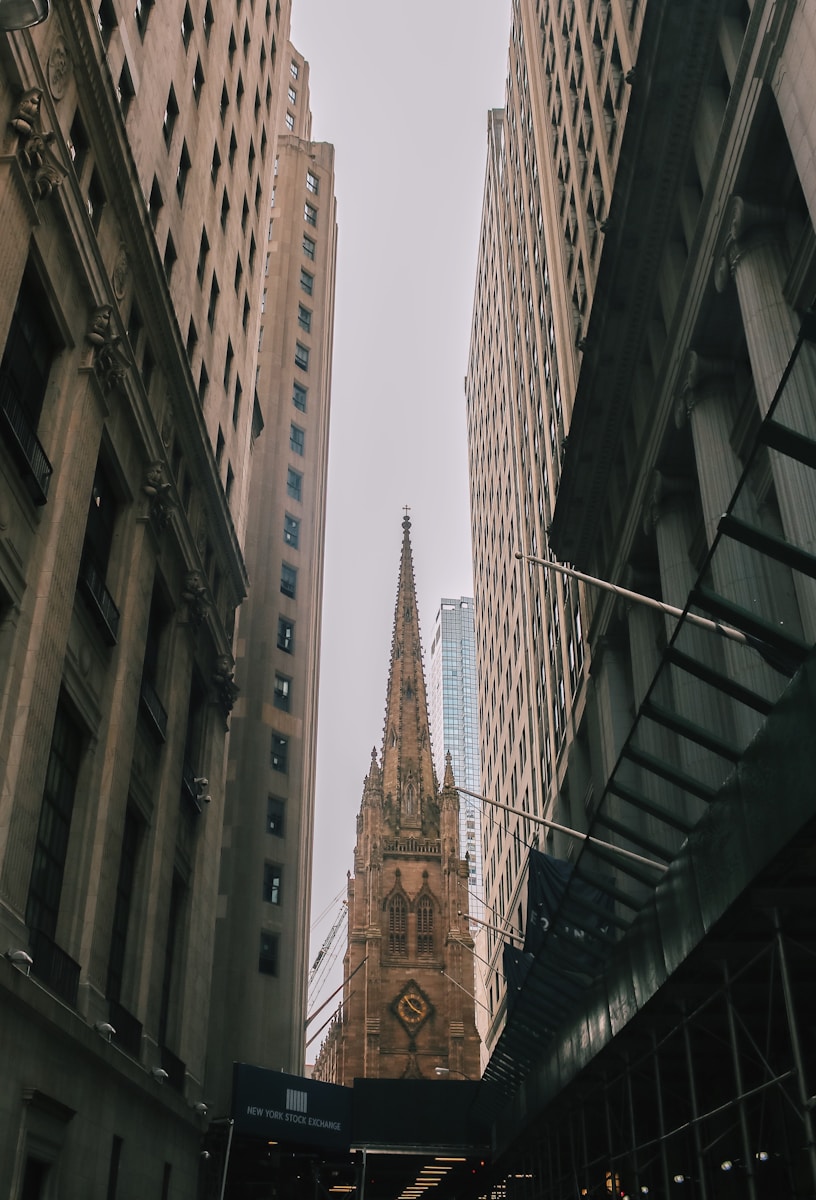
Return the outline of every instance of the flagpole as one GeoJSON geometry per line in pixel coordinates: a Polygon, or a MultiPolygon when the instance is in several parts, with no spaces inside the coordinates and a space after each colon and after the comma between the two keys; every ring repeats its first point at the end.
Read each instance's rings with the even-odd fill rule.
{"type": "Polygon", "coordinates": [[[590,845],[599,847],[661,872],[668,871],[668,865],[653,860],[624,848],[562,825],[543,817],[528,813],[465,788],[455,785],[457,791],[462,792],[483,802],[559,832],[590,845]]]}
{"type": "Polygon", "coordinates": [[[675,619],[683,618],[693,624],[730,640],[750,646],[754,645],[752,639],[742,631],[733,627],[682,609],[664,602],[598,578],[586,574],[553,561],[516,552],[515,559],[537,564],[547,569],[578,580],[628,600],[657,610],[675,619]]]}

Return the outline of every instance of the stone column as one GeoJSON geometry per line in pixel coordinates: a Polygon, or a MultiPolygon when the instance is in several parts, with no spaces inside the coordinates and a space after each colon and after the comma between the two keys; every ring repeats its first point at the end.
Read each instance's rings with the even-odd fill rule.
{"type": "MultiPolygon", "coordinates": [[[[742,472],[742,465],[731,446],[731,432],[734,422],[733,363],[705,359],[692,350],[687,357],[687,370],[679,389],[675,411],[675,423],[679,429],[688,421],[692,434],[707,546],[712,547],[722,515],[730,506],[742,472]]],[[[762,617],[769,619],[783,619],[774,602],[774,591],[759,556],[740,543],[723,537],[711,561],[711,573],[714,590],[723,597],[762,617]]],[[[723,652],[729,676],[762,695],[774,695],[778,688],[778,679],[756,652],[725,640],[723,652]]],[[[744,745],[756,731],[761,719],[742,706],[735,706],[736,731],[744,745]]],[[[749,488],[745,488],[740,499],[739,516],[757,526],[762,525],[749,488]]]]}
{"type": "MultiPolygon", "coordinates": [[[[766,416],[792,352],[798,331],[798,322],[784,299],[783,287],[786,270],[779,229],[785,215],[783,210],[748,203],[739,197],[732,198],[724,249],[716,269],[715,281],[718,291],[724,291],[731,275],[735,280],[760,414],[766,416]]],[[[812,470],[774,451],[769,451],[773,481],[785,538],[812,554],[816,552],[816,489],[812,470]]],[[[810,438],[816,437],[816,406],[813,401],[815,381],[796,371],[788,380],[781,420],[810,438]]],[[[816,583],[800,578],[795,581],[806,638],[816,641],[816,583]]]]}
{"type": "MultiPolygon", "coordinates": [[[[693,536],[688,482],[670,478],[656,471],[644,519],[644,532],[654,534],[658,553],[662,600],[682,609],[697,579],[687,552],[693,536]]],[[[722,732],[727,728],[727,715],[716,690],[688,673],[672,668],[672,685],[674,708],[681,716],[707,729],[722,732]]],[[[677,643],[678,648],[698,661],[722,668],[722,648],[716,635],[686,622],[677,643]]],[[[720,783],[717,770],[709,754],[686,739],[679,739],[680,766],[696,779],[715,786],[720,783]]],[[[670,640],[677,626],[677,618],[666,616],[667,636],[670,640]]],[[[697,802],[688,797],[688,815],[698,816],[697,802]]]]}

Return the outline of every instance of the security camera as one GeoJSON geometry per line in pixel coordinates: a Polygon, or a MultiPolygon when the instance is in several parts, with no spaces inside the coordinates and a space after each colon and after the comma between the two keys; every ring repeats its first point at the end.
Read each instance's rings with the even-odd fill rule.
{"type": "Polygon", "coordinates": [[[157,1067],[152,1069],[151,1073],[154,1080],[161,1084],[163,1084],[167,1079],[169,1077],[167,1071],[160,1067],[157,1067]]]}

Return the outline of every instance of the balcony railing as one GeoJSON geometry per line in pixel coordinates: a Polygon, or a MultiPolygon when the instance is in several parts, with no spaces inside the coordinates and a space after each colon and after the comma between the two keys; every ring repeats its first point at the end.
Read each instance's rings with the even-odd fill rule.
{"type": "Polygon", "coordinates": [[[100,572],[89,558],[85,558],[81,561],[79,575],[79,589],[87,605],[107,644],[111,646],[115,645],[117,640],[120,615],[118,610],[100,572]]]}
{"type": "Polygon", "coordinates": [[[168,1076],[167,1083],[182,1094],[184,1090],[186,1068],[186,1064],[163,1045],[160,1050],[162,1068],[166,1071],[168,1076]]]}
{"type": "Polygon", "coordinates": [[[146,717],[151,730],[156,738],[162,743],[166,740],[168,716],[151,682],[143,675],[140,692],[140,707],[146,717]]]}
{"type": "Polygon", "coordinates": [[[72,1007],[76,1007],[80,972],[80,966],[42,931],[31,929],[29,939],[33,962],[30,973],[72,1007]]]}
{"type": "Polygon", "coordinates": [[[10,435],[4,439],[15,458],[24,481],[34,503],[39,506],[46,504],[49,484],[53,469],[30,424],[24,409],[19,403],[13,387],[7,377],[0,377],[0,423],[10,435]]]}
{"type": "Polygon", "coordinates": [[[109,1000],[109,1020],[115,1031],[111,1036],[114,1043],[136,1060],[140,1060],[141,1056],[142,1024],[117,1001],[109,1000]]]}

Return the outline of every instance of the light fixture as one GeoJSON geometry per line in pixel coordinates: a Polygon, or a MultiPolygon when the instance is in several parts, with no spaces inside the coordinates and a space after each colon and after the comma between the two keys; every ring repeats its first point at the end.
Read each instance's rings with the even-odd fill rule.
{"type": "Polygon", "coordinates": [[[103,1021],[98,1021],[94,1023],[94,1029],[105,1041],[110,1042],[112,1037],[116,1032],[115,1028],[109,1022],[103,1021]]]}
{"type": "Polygon", "coordinates": [[[762,1162],[767,1162],[769,1159],[769,1155],[767,1151],[761,1150],[756,1153],[755,1157],[757,1161],[762,1162]]]}
{"type": "Polygon", "coordinates": [[[10,32],[30,27],[43,21],[48,17],[50,6],[49,0],[0,0],[0,32],[10,32]]]}
{"type": "Polygon", "coordinates": [[[169,1076],[167,1071],[160,1067],[153,1068],[151,1073],[154,1080],[162,1085],[166,1081],[169,1076]]]}
{"type": "Polygon", "coordinates": [[[30,969],[33,964],[33,958],[28,952],[22,949],[15,949],[9,948],[5,953],[5,958],[14,966],[21,970],[27,977],[30,973],[30,969]]]}
{"type": "Polygon", "coordinates": [[[685,1181],[685,1176],[682,1174],[676,1174],[673,1178],[673,1182],[681,1184],[685,1181]]]}
{"type": "Polygon", "coordinates": [[[201,1101],[191,1106],[194,1112],[201,1116],[205,1116],[208,1112],[208,1108],[207,1104],[201,1101]]]}
{"type": "Polygon", "coordinates": [[[734,1165],[732,1160],[726,1159],[721,1162],[720,1167],[722,1171],[727,1172],[731,1171],[734,1165]]]}

